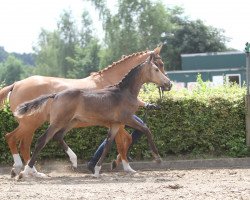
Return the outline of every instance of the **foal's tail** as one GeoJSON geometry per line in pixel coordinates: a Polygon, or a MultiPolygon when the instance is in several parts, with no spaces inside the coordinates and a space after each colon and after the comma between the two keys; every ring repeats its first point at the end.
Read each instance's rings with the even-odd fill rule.
{"type": "Polygon", "coordinates": [[[13,90],[15,83],[12,83],[14,84],[5,87],[0,90],[0,108],[2,108],[8,96],[9,92],[11,92],[13,90]]]}
{"type": "Polygon", "coordinates": [[[56,93],[52,93],[54,94],[44,95],[30,101],[26,102],[22,104],[17,107],[14,113],[15,116],[21,118],[24,116],[32,115],[33,114],[40,111],[46,104],[45,104],[50,98],[54,98],[56,95],[56,93]]]}

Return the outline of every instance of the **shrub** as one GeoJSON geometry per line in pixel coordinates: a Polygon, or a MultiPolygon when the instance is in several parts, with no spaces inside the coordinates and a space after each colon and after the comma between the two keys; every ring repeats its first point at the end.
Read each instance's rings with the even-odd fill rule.
{"type": "MultiPolygon", "coordinates": [[[[198,79],[199,83],[196,89],[191,92],[185,89],[181,91],[174,90],[165,93],[162,99],[159,99],[158,91],[153,85],[146,85],[139,96],[146,101],[160,105],[161,110],[150,110],[140,109],[137,114],[142,118],[145,118],[145,121],[150,128],[154,136],[154,140],[161,155],[164,157],[171,155],[179,156],[177,155],[205,156],[209,155],[214,156],[226,156],[237,157],[248,156],[249,154],[245,139],[245,97],[246,87],[240,88],[236,85],[212,88],[207,86],[207,84],[198,79]]],[[[71,130],[66,136],[65,140],[79,158],[85,160],[89,159],[106,136],[107,129],[98,127],[90,127],[88,128],[80,128],[71,130]]],[[[4,163],[12,161],[11,155],[4,138],[5,133],[14,130],[17,124],[8,108],[6,108],[0,111],[0,129],[1,133],[0,142],[0,162],[4,163]]],[[[57,158],[66,158],[66,155],[56,142],[51,141],[43,150],[40,155],[40,159],[57,158]]],[[[145,136],[139,142],[130,149],[133,156],[137,159],[147,159],[151,156],[145,136]]],[[[34,144],[39,136],[47,129],[47,123],[37,131],[32,144],[32,149],[34,148],[34,144]]],[[[109,159],[116,157],[115,144],[109,155],[109,159]]]]}

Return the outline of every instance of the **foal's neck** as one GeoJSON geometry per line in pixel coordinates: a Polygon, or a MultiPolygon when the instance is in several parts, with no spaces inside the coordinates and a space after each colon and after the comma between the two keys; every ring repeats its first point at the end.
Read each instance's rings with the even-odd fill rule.
{"type": "Polygon", "coordinates": [[[145,77],[144,74],[144,66],[137,66],[137,67],[130,71],[118,85],[118,86],[122,91],[126,91],[129,92],[129,95],[136,98],[139,94],[141,88],[143,84],[147,82],[145,77]]]}
{"type": "Polygon", "coordinates": [[[141,88],[144,83],[145,83],[142,79],[138,78],[139,79],[134,81],[136,82],[130,84],[128,88],[127,88],[129,92],[131,95],[132,96],[136,98],[137,98],[137,97],[139,94],[141,88]]]}

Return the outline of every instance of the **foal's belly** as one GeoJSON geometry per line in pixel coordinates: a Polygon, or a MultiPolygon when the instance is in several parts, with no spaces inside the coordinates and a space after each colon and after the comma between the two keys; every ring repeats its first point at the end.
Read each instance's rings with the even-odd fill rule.
{"type": "Polygon", "coordinates": [[[118,122],[113,122],[105,120],[89,119],[82,119],[84,120],[80,120],[80,124],[83,124],[85,127],[90,126],[101,126],[105,127],[110,128],[110,127],[112,123],[116,123],[118,122]]]}

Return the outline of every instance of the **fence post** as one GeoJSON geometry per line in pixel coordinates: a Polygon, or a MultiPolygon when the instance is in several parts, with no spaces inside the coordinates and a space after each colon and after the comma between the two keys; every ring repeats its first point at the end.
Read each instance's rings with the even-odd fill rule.
{"type": "Polygon", "coordinates": [[[246,145],[249,146],[250,146],[250,45],[247,41],[245,49],[246,57],[246,76],[247,86],[246,103],[246,145]]]}

